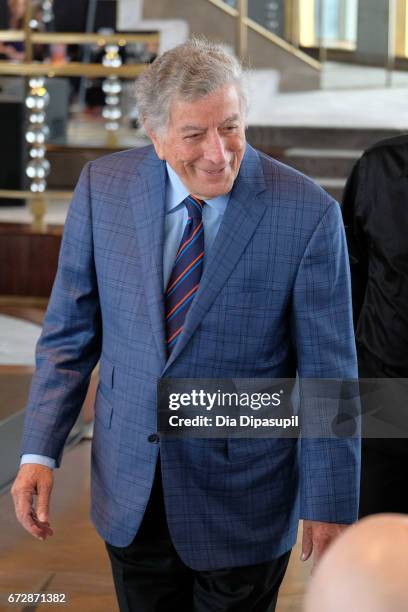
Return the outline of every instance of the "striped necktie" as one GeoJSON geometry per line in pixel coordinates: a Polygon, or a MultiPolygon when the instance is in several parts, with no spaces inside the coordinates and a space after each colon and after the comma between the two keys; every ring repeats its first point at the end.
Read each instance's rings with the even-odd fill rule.
{"type": "Polygon", "coordinates": [[[202,219],[202,210],[205,203],[190,194],[184,201],[188,214],[188,218],[167,287],[165,294],[166,330],[168,355],[172,351],[183,328],[186,316],[195,294],[198,290],[203,268],[204,244],[204,231],[202,219]]]}

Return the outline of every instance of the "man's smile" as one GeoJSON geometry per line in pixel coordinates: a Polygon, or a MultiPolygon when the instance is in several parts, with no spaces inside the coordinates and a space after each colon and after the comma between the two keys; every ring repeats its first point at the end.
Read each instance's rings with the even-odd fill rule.
{"type": "Polygon", "coordinates": [[[217,176],[221,175],[226,169],[228,167],[226,166],[223,167],[219,169],[217,169],[209,170],[211,169],[196,168],[197,171],[203,172],[210,175],[217,176]]]}

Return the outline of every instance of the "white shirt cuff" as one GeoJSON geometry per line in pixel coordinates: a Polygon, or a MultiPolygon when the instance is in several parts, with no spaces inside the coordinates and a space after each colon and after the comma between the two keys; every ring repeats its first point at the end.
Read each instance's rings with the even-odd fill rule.
{"type": "Polygon", "coordinates": [[[46,466],[52,469],[56,469],[56,463],[55,459],[46,456],[35,454],[24,454],[21,459],[20,466],[27,463],[31,463],[40,464],[46,466]]]}

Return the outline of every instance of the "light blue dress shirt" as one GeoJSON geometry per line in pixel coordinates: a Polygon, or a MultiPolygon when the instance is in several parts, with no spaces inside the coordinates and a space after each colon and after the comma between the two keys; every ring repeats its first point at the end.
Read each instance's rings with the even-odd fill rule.
{"type": "MultiPolygon", "coordinates": [[[[171,273],[177,250],[180,244],[188,216],[186,207],[183,203],[189,192],[177,174],[167,163],[167,175],[165,199],[165,217],[163,259],[163,290],[167,286],[171,273]]],[[[204,240],[204,268],[206,264],[206,259],[217,234],[226,208],[229,200],[229,193],[207,200],[203,210],[204,240]]],[[[35,454],[24,454],[21,459],[21,465],[25,463],[37,463],[54,469],[56,464],[54,459],[46,456],[35,454]]]]}

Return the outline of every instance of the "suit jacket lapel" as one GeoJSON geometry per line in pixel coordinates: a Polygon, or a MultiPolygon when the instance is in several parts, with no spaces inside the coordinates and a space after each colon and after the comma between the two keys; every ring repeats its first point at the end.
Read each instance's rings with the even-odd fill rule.
{"type": "Polygon", "coordinates": [[[166,174],[165,163],[158,159],[153,149],[139,167],[136,175],[130,186],[129,199],[133,213],[142,266],[144,286],[146,294],[148,311],[157,348],[163,364],[164,365],[167,358],[164,319],[163,282],[163,252],[164,230],[165,196],[166,174]]]}
{"type": "Polygon", "coordinates": [[[212,248],[196,295],[187,315],[183,330],[166,364],[163,374],[179,355],[184,348],[233,270],[252,236],[265,211],[265,204],[256,197],[265,189],[262,166],[257,152],[248,145],[241,166],[239,174],[236,180],[220,227],[212,248]]]}

